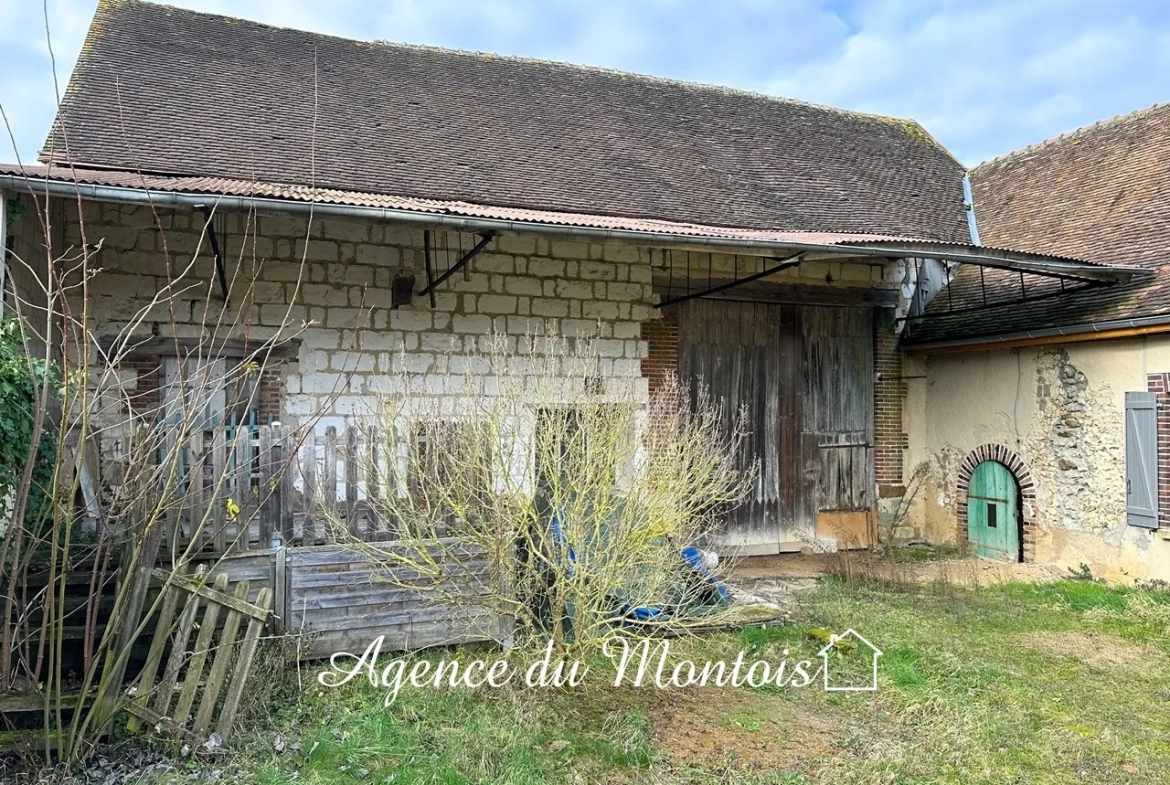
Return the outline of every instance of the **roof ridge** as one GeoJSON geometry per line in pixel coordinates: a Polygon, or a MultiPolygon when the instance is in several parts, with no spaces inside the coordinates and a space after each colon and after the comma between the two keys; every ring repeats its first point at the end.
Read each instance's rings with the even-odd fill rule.
{"type": "Polygon", "coordinates": [[[1170,102],[1158,102],[1146,107],[1140,108],[1124,114],[1116,115],[1110,118],[1104,118],[1058,135],[1026,146],[982,162],[971,168],[972,172],[983,168],[1005,163],[1012,159],[1019,157],[1050,147],[1056,146],[1078,136],[1117,124],[1130,121],[1151,113],[1170,108],[1170,102]]]}
{"type": "Polygon", "coordinates": [[[719,84],[622,70],[615,68],[544,58],[436,45],[394,41],[386,39],[360,39],[253,20],[221,13],[194,10],[152,0],[100,0],[98,9],[129,5],[148,6],[191,15],[229,20],[275,30],[293,31],[316,37],[336,40],[358,45],[419,50],[474,57],[488,57],[521,63],[550,66],[632,78],[647,82],[733,95],[747,96],[774,102],[810,108],[832,113],[874,120],[901,125],[910,135],[920,135],[943,150],[948,150],[915,119],[859,110],[841,108],[815,102],[719,84]],[[909,125],[916,126],[917,131],[910,131],[909,125]]]}

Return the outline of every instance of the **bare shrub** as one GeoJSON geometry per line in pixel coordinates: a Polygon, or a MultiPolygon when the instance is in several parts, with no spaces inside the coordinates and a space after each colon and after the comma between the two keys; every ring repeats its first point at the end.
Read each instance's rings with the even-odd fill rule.
{"type": "Polygon", "coordinates": [[[551,637],[558,652],[591,647],[632,616],[651,623],[700,600],[695,594],[709,588],[681,558],[680,549],[706,540],[723,508],[739,501],[753,479],[734,466],[743,435],[740,413],[725,411],[702,390],[686,391],[670,378],[647,401],[638,398],[638,380],[600,379],[597,370],[601,360],[594,340],[560,337],[553,322],[529,337],[490,336],[444,375],[425,377],[403,371],[394,390],[363,420],[367,438],[380,446],[364,473],[387,491],[369,501],[377,517],[392,524],[393,547],[351,542],[385,567],[383,579],[425,590],[488,630],[502,618],[515,624],[509,639],[516,645],[542,645],[551,637]]]}

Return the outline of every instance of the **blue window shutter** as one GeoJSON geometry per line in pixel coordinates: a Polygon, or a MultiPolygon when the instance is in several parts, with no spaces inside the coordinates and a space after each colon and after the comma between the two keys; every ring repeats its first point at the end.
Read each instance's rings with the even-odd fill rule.
{"type": "Polygon", "coordinates": [[[1127,521],[1129,525],[1152,529],[1158,528],[1158,486],[1157,465],[1158,461],[1157,422],[1157,400],[1155,394],[1143,392],[1127,392],[1125,398],[1125,439],[1127,498],[1127,521]]]}

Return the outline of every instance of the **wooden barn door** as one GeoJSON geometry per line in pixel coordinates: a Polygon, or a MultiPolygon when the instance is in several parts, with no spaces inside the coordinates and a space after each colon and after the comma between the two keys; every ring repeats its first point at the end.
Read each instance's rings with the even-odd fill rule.
{"type": "Polygon", "coordinates": [[[728,515],[717,545],[747,556],[797,550],[815,534],[815,478],[816,442],[802,434],[801,401],[803,390],[800,317],[799,306],[725,302],[697,300],[682,305],[679,315],[679,372],[682,383],[690,386],[693,396],[702,381],[714,399],[723,401],[725,418],[729,429],[740,411],[744,412],[748,435],[738,458],[741,469],[759,466],[755,484],[747,499],[728,515]]]}
{"type": "Polygon", "coordinates": [[[748,556],[798,550],[817,536],[833,537],[845,545],[864,545],[874,505],[873,460],[873,313],[871,308],[727,302],[696,300],[681,305],[679,311],[679,378],[695,392],[701,380],[714,397],[722,400],[729,428],[737,412],[744,411],[749,435],[738,458],[741,467],[759,466],[756,484],[746,501],[728,515],[718,545],[748,556]]]}
{"type": "MultiPolygon", "coordinates": [[[[848,513],[874,509],[873,488],[873,316],[870,308],[821,307],[805,306],[802,310],[805,361],[804,366],[805,387],[803,413],[804,431],[817,444],[817,510],[821,513],[848,513]]],[[[822,531],[821,535],[843,537],[843,532],[822,531]]],[[[848,516],[829,516],[845,522],[848,516]]]]}

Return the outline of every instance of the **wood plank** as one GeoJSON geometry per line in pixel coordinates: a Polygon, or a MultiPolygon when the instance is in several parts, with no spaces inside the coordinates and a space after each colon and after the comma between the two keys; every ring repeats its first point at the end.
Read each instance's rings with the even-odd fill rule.
{"type": "MultiPolygon", "coordinates": [[[[131,705],[143,706],[147,704],[154,685],[154,680],[159,668],[180,594],[176,587],[168,587],[166,595],[163,599],[152,643],[142,670],[138,678],[138,691],[131,705]]],[[[128,729],[133,732],[138,729],[138,721],[133,715],[128,721],[128,729]]],[[[177,571],[181,573],[184,568],[181,564],[177,571]]]]}
{"type": "Polygon", "coordinates": [[[294,473],[297,467],[293,429],[288,424],[280,427],[278,446],[280,454],[279,509],[279,525],[282,543],[288,545],[293,541],[294,537],[296,503],[294,485],[294,473]]]}
{"type": "Polygon", "coordinates": [[[333,532],[329,531],[329,527],[335,525],[338,499],[337,488],[338,477],[337,470],[337,431],[335,426],[328,426],[325,431],[324,450],[324,458],[321,481],[321,503],[325,529],[325,540],[330,542],[333,538],[333,532]]]}
{"type": "Polygon", "coordinates": [[[441,619],[425,621],[409,621],[389,627],[378,627],[344,630],[314,635],[307,643],[301,655],[304,659],[325,658],[338,651],[362,651],[372,640],[380,635],[385,635],[384,651],[415,651],[431,647],[453,645],[478,641],[501,640],[508,624],[505,620],[484,618],[481,614],[463,614],[455,613],[441,619]]]}
{"type": "MultiPolygon", "coordinates": [[[[248,679],[259,638],[264,623],[254,617],[249,623],[236,663],[235,671],[224,700],[216,727],[221,738],[226,741],[229,737],[232,729],[232,724],[248,679]]],[[[261,591],[257,603],[257,607],[266,611],[270,608],[272,593],[266,588],[261,591]]]]}
{"type": "Polygon", "coordinates": [[[233,658],[233,650],[240,622],[244,615],[235,609],[238,603],[243,603],[248,594],[249,585],[245,580],[237,585],[233,596],[236,604],[228,604],[228,613],[209,675],[206,682],[193,727],[194,735],[199,738],[204,738],[211,724],[213,714],[227,675],[229,666],[233,658]]]}
{"type": "MultiPolygon", "coordinates": [[[[290,549],[290,565],[297,567],[320,565],[345,564],[363,565],[373,558],[390,559],[398,555],[416,553],[414,546],[404,544],[398,541],[388,541],[365,547],[361,551],[334,544],[290,549]]],[[[441,550],[445,553],[457,558],[469,557],[483,553],[483,547],[472,544],[459,544],[457,538],[451,537],[435,538],[433,551],[441,550]]]]}
{"type": "MultiPolygon", "coordinates": [[[[181,578],[173,584],[186,591],[223,604],[240,614],[266,619],[266,612],[261,612],[253,605],[240,598],[235,594],[229,596],[220,594],[200,583],[195,583],[181,578]]],[[[156,577],[162,577],[166,575],[165,571],[157,568],[154,572],[156,577]]],[[[238,583],[237,591],[241,585],[247,589],[249,582],[245,580],[238,583]]]]}
{"type": "MultiPolygon", "coordinates": [[[[59,697],[41,692],[31,692],[29,693],[0,693],[0,712],[11,714],[26,712],[44,712],[47,699],[50,707],[54,707],[59,697]]],[[[82,693],[78,692],[60,694],[60,704],[66,708],[75,706],[82,699],[82,693]]]]}
{"type": "Polygon", "coordinates": [[[301,456],[302,490],[304,502],[303,519],[303,540],[305,544],[312,544],[323,539],[318,532],[315,507],[318,501],[317,494],[317,468],[315,434],[311,424],[303,439],[301,446],[301,456]]]}
{"type": "Polygon", "coordinates": [[[346,428],[345,469],[345,491],[347,527],[351,535],[355,537],[361,536],[357,512],[358,499],[358,431],[355,426],[351,425],[346,428]]]}
{"type": "MultiPolygon", "coordinates": [[[[183,685],[173,713],[174,720],[181,725],[185,723],[193,705],[196,692],[201,683],[205,664],[213,642],[213,637],[222,605],[215,601],[207,600],[206,608],[191,655],[183,685]]],[[[218,592],[226,594],[229,579],[227,574],[221,572],[216,577],[213,589],[218,592]]]]}
{"type": "Polygon", "coordinates": [[[371,566],[361,569],[348,569],[342,572],[297,570],[290,577],[290,599],[294,602],[299,601],[305,591],[314,588],[333,588],[339,586],[372,586],[380,584],[389,585],[389,581],[409,581],[413,585],[415,581],[431,581],[480,569],[479,563],[465,564],[454,562],[446,562],[436,566],[433,571],[423,572],[412,568],[371,566]]]}
{"type": "MultiPolygon", "coordinates": [[[[410,621],[432,621],[446,618],[457,612],[462,613],[473,612],[469,607],[437,602],[423,602],[413,599],[405,602],[392,603],[384,607],[375,606],[347,609],[331,609],[305,614],[302,619],[310,629],[321,633],[353,629],[389,627],[410,621]]],[[[481,615],[490,616],[485,606],[477,612],[481,615]]]]}
{"type": "MultiPolygon", "coordinates": [[[[161,715],[167,715],[180,672],[186,660],[187,652],[187,645],[200,605],[200,598],[198,594],[186,594],[187,601],[173,636],[170,657],[162,678],[154,691],[155,695],[153,710],[161,715]]],[[[202,583],[206,573],[204,568],[201,564],[193,579],[202,583]]]]}
{"type": "Polygon", "coordinates": [[[367,535],[368,539],[384,532],[384,522],[380,520],[377,504],[374,500],[378,499],[380,495],[380,462],[382,447],[379,437],[381,433],[375,426],[371,426],[365,430],[366,450],[365,482],[366,487],[368,531],[367,535]]]}
{"type": "Polygon", "coordinates": [[[259,457],[260,473],[257,493],[259,506],[259,547],[271,547],[273,533],[276,529],[274,494],[272,479],[277,475],[273,452],[272,429],[269,425],[259,427],[259,457]]]}
{"type": "MultiPolygon", "coordinates": [[[[380,584],[363,584],[332,587],[322,587],[316,590],[304,590],[298,593],[297,608],[299,612],[336,609],[352,609],[356,611],[370,605],[381,605],[416,599],[422,603],[437,593],[430,589],[433,584],[414,586],[402,586],[384,583],[380,584]]],[[[487,570],[483,574],[468,576],[465,588],[468,594],[474,593],[481,594],[486,590],[487,570]]]]}
{"type": "Polygon", "coordinates": [[[272,557],[273,561],[273,619],[274,631],[280,633],[284,632],[286,623],[289,616],[288,608],[289,584],[287,565],[288,548],[283,547],[276,550],[272,557]]]}
{"type": "Polygon", "coordinates": [[[227,460],[227,444],[225,427],[217,427],[214,431],[211,460],[212,470],[212,490],[210,502],[211,508],[212,534],[213,548],[219,552],[227,551],[227,538],[226,525],[227,519],[226,500],[229,496],[228,481],[226,474],[227,460]]]}
{"type": "Polygon", "coordinates": [[[209,518],[204,502],[204,462],[205,456],[204,433],[200,430],[193,434],[188,441],[188,452],[190,463],[187,479],[185,506],[188,512],[188,524],[190,528],[190,541],[193,545],[192,551],[202,550],[208,534],[206,530],[209,518]]]}

